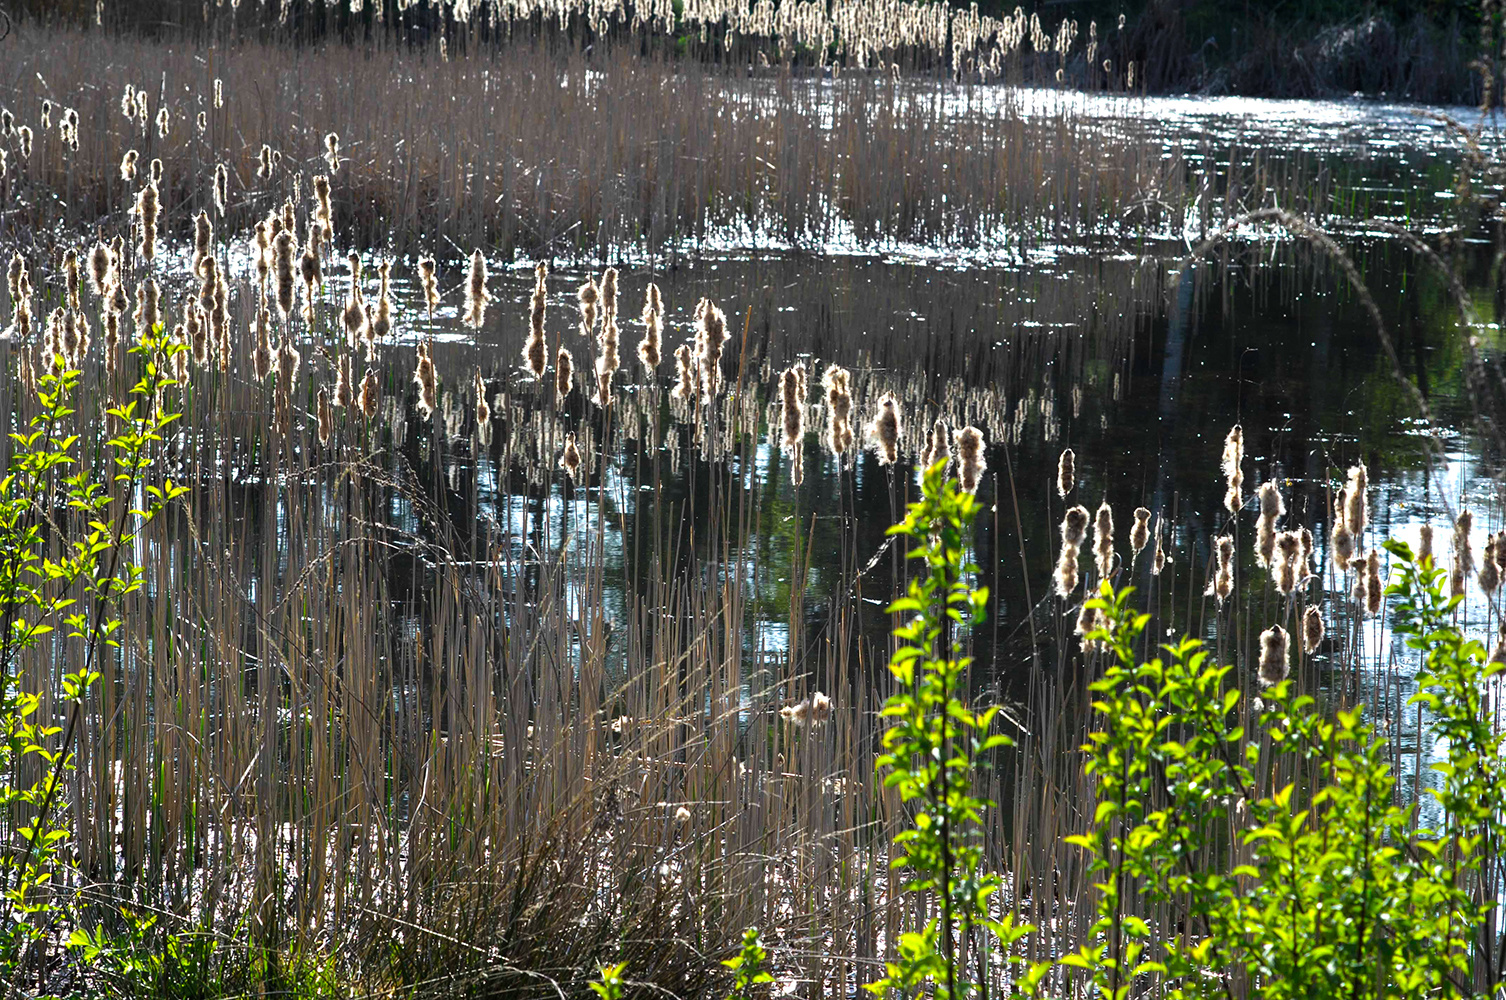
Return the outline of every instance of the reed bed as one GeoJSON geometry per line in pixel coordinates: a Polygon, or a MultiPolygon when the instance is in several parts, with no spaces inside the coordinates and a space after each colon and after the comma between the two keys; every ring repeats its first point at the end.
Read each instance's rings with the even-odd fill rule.
{"type": "Polygon", "coordinates": [[[628,248],[686,251],[700,246],[920,245],[998,249],[1182,231],[1188,211],[1215,225],[1241,204],[1265,204],[1274,189],[1293,211],[1327,212],[1331,177],[1313,164],[1272,165],[1250,150],[1232,151],[1228,165],[1164,156],[1159,140],[1123,135],[1079,121],[1066,101],[1055,114],[1027,116],[994,86],[956,85],[959,112],[936,83],[871,75],[812,81],[786,73],[752,77],[642,57],[623,44],[586,53],[539,40],[446,60],[432,50],[388,44],[291,47],[239,38],[215,44],[28,26],[26,44],[0,78],[0,104],[13,112],[15,128],[0,144],[10,152],[0,191],[0,231],[20,240],[60,224],[77,231],[103,220],[132,188],[121,165],[134,149],[141,168],[162,161],[162,230],[186,238],[201,208],[233,231],[248,230],[270,202],[309,195],[312,174],[328,175],[342,248],[435,249],[451,260],[478,245],[497,249],[501,256],[608,256],[628,248]],[[58,121],[42,126],[43,101],[79,115],[77,135],[64,142],[58,121]],[[205,177],[222,164],[227,172],[223,214],[205,177]],[[341,146],[333,168],[324,162],[332,132],[341,146]],[[23,155],[20,127],[31,132],[30,155],[23,155]],[[129,88],[134,111],[128,120],[120,107],[129,88]]]}

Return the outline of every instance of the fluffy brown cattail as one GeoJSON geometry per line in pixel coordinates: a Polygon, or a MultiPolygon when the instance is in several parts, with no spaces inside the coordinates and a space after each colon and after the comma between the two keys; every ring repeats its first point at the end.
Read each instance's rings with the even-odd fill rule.
{"type": "Polygon", "coordinates": [[[294,235],[289,231],[284,230],[276,235],[273,241],[273,271],[275,278],[276,302],[280,314],[285,321],[290,317],[294,306],[294,259],[297,254],[297,248],[294,235]]]}
{"type": "Polygon", "coordinates": [[[1055,590],[1059,597],[1066,597],[1076,588],[1078,581],[1078,559],[1080,547],[1084,539],[1089,519],[1089,513],[1085,507],[1077,505],[1067,511],[1060,526],[1061,547],[1054,577],[1055,590]]]}
{"type": "Polygon", "coordinates": [[[464,322],[473,328],[478,329],[484,324],[485,312],[491,297],[486,288],[486,283],[488,278],[487,267],[483,253],[478,249],[471,254],[466,290],[464,322]]]}
{"type": "Polygon", "coordinates": [[[313,185],[316,209],[314,220],[319,228],[321,238],[326,241],[332,240],[333,236],[332,211],[329,178],[323,174],[313,177],[313,185]]]}
{"type": "Polygon", "coordinates": [[[137,251],[143,259],[150,261],[155,258],[159,207],[158,189],[156,183],[148,183],[138,194],[134,209],[141,227],[142,241],[137,251]]]}
{"type": "Polygon", "coordinates": [[[418,358],[414,378],[419,390],[418,405],[425,418],[429,418],[437,407],[437,376],[431,354],[431,349],[426,342],[420,342],[417,346],[418,358]]]}
{"type": "Polygon", "coordinates": [[[14,114],[8,109],[0,109],[0,138],[10,138],[14,132],[14,114]]]}
{"type": "Polygon", "coordinates": [[[309,236],[299,261],[300,274],[302,281],[304,296],[303,316],[306,324],[312,328],[315,321],[315,306],[323,281],[320,257],[320,232],[317,222],[311,222],[309,229],[309,236]]]}
{"type": "Polygon", "coordinates": [[[577,478],[581,465],[581,457],[576,442],[576,436],[572,431],[566,434],[564,449],[561,456],[560,463],[572,480],[577,478]]]}
{"type": "Polygon", "coordinates": [[[1222,471],[1226,479],[1226,492],[1224,504],[1229,513],[1237,513],[1243,506],[1242,484],[1244,476],[1241,468],[1243,457],[1243,438],[1242,427],[1236,423],[1231,429],[1225,439],[1221,462],[1222,471]]]}
{"type": "Polygon", "coordinates": [[[1303,622],[1303,644],[1304,652],[1310,656],[1317,650],[1324,638],[1325,628],[1321,613],[1317,605],[1309,605],[1304,613],[1303,622]]]}
{"type": "Polygon", "coordinates": [[[473,372],[473,389],[475,397],[475,417],[478,427],[489,426],[491,415],[490,408],[486,400],[486,386],[480,369],[478,365],[473,372]]]}
{"type": "Polygon", "coordinates": [[[359,405],[365,420],[370,421],[376,417],[380,400],[380,390],[378,376],[373,368],[367,367],[362,383],[359,399],[359,405]]]}
{"type": "Polygon", "coordinates": [[[1464,592],[1465,581],[1474,570],[1474,563],[1469,535],[1472,528],[1472,513],[1465,509],[1456,518],[1453,544],[1454,552],[1454,565],[1450,576],[1451,596],[1461,596],[1464,592]]]}
{"type": "Polygon", "coordinates": [[[390,292],[390,277],[391,265],[390,261],[383,261],[379,266],[379,292],[376,308],[369,313],[369,321],[366,328],[367,361],[374,361],[376,357],[376,348],[379,343],[385,343],[392,326],[392,306],[390,292]]]}
{"type": "Polygon", "coordinates": [[[781,451],[788,456],[795,456],[803,441],[804,435],[804,401],[799,394],[799,376],[794,366],[783,371],[781,378],[781,412],[783,433],[781,443],[781,451]]]}
{"type": "Polygon", "coordinates": [[[284,334],[278,353],[279,391],[285,394],[290,394],[295,386],[301,360],[301,354],[293,345],[291,337],[284,334]]]}
{"type": "Polygon", "coordinates": [[[1272,480],[1260,486],[1258,493],[1260,512],[1257,524],[1257,539],[1256,552],[1257,564],[1268,569],[1274,570],[1273,561],[1276,539],[1276,526],[1278,519],[1285,514],[1284,502],[1277,483],[1272,480]]]}
{"type": "Polygon", "coordinates": [[[965,493],[976,494],[982,474],[986,469],[986,461],[984,455],[984,441],[982,431],[976,427],[970,425],[956,434],[956,445],[960,486],[965,493]]]}
{"type": "Polygon", "coordinates": [[[195,218],[194,256],[192,266],[192,273],[197,276],[202,276],[204,260],[212,255],[213,230],[212,223],[207,212],[201,210],[195,218]]]}
{"type": "Polygon", "coordinates": [[[901,414],[899,400],[892,392],[886,392],[879,399],[879,409],[869,427],[869,437],[874,446],[874,451],[881,466],[893,465],[899,460],[899,442],[902,431],[901,414]]]}
{"type": "Polygon", "coordinates": [[[215,78],[213,82],[213,108],[218,109],[222,109],[224,104],[223,85],[221,78],[215,78]]]}
{"type": "MultiPolygon", "coordinates": [[[[536,379],[542,380],[546,369],[547,351],[544,322],[547,299],[546,283],[547,265],[541,261],[535,266],[535,286],[530,305],[530,333],[523,350],[524,367],[536,379]]],[[[568,394],[571,376],[567,375],[564,381],[565,389],[563,394],[556,393],[561,399],[568,394]]]]}
{"type": "Polygon", "coordinates": [[[1234,561],[1235,551],[1233,537],[1228,535],[1219,537],[1216,541],[1216,559],[1217,567],[1214,576],[1210,581],[1206,593],[1216,597],[1220,605],[1232,594],[1234,582],[1234,561]]]}
{"type": "Polygon", "coordinates": [[[29,160],[33,146],[33,130],[28,126],[23,125],[17,128],[17,133],[20,153],[22,160],[29,160]]]}
{"type": "Polygon", "coordinates": [[[608,310],[602,322],[599,343],[600,352],[596,363],[597,387],[596,402],[603,407],[609,407],[612,402],[612,380],[620,365],[619,346],[619,330],[614,312],[608,310]]]}
{"type": "Polygon", "coordinates": [[[833,365],[824,370],[822,382],[826,390],[827,406],[829,417],[827,446],[838,459],[851,448],[854,436],[850,421],[852,401],[851,394],[851,376],[847,369],[833,365]]]}
{"type": "Polygon", "coordinates": [[[219,216],[223,218],[228,201],[229,174],[226,166],[222,163],[216,165],[213,186],[213,201],[219,216]]]}
{"type": "Polygon", "coordinates": [[[334,132],[330,132],[325,137],[325,152],[324,157],[331,173],[337,172],[340,164],[340,136],[334,132]]]}
{"type": "MultiPolygon", "coordinates": [[[[569,350],[561,345],[556,359],[555,382],[556,405],[563,406],[573,386],[573,358],[569,350]]],[[[544,344],[540,343],[539,348],[542,353],[544,344]]]]}
{"type": "Polygon", "coordinates": [[[440,299],[436,275],[436,261],[432,258],[422,258],[418,262],[420,281],[428,314],[428,319],[432,323],[435,308],[439,305],[440,299]]]}
{"type": "Polygon", "coordinates": [[[1275,535],[1273,545],[1273,556],[1269,564],[1277,591],[1283,595],[1289,595],[1298,587],[1300,559],[1302,550],[1301,535],[1293,531],[1282,531],[1275,535]]]}
{"type": "Polygon", "coordinates": [[[255,224],[252,245],[252,254],[257,274],[257,284],[263,298],[267,296],[272,266],[272,240],[270,227],[267,220],[260,220],[255,224]]]}
{"type": "Polygon", "coordinates": [[[203,366],[209,363],[209,347],[205,319],[196,296],[191,294],[184,297],[183,308],[185,335],[191,345],[195,363],[203,366]]]}
{"type": "Polygon", "coordinates": [[[643,366],[649,374],[654,374],[661,361],[661,344],[663,305],[660,290],[656,284],[650,283],[647,290],[647,295],[641,318],[645,328],[644,338],[638,344],[638,355],[643,366]]]}
{"type": "Polygon", "coordinates": [[[1367,494],[1368,484],[1366,467],[1361,463],[1350,468],[1345,492],[1346,500],[1345,523],[1347,530],[1353,535],[1356,549],[1364,549],[1363,534],[1368,523],[1368,509],[1367,494]]]}
{"type": "Polygon", "coordinates": [[[1281,625],[1274,625],[1260,634],[1260,654],[1258,671],[1260,683],[1266,687],[1275,685],[1286,679],[1289,673],[1289,660],[1288,655],[1289,635],[1281,625]]]}
{"type": "Polygon", "coordinates": [[[1369,602],[1368,589],[1367,561],[1364,554],[1357,554],[1349,561],[1349,569],[1353,576],[1350,595],[1358,613],[1363,615],[1369,602]]]}
{"type": "Polygon", "coordinates": [[[723,382],[720,364],[723,347],[727,339],[724,313],[708,299],[702,299],[697,311],[697,343],[699,350],[698,364],[703,398],[713,401],[720,392],[723,382]]]}
{"type": "Polygon", "coordinates": [[[137,285],[137,307],[133,317],[136,324],[138,339],[154,331],[160,321],[159,308],[159,289],[155,280],[148,278],[137,285]]]}
{"type": "Polygon", "coordinates": [[[1420,564],[1424,559],[1431,561],[1433,557],[1434,529],[1430,524],[1424,524],[1419,530],[1420,538],[1417,559],[1420,564]]]}
{"type": "Polygon", "coordinates": [[[594,279],[588,277],[588,281],[580,286],[577,293],[578,305],[581,317],[581,332],[583,336],[589,337],[594,333],[600,295],[600,290],[594,279]]]}
{"type": "Polygon", "coordinates": [[[80,299],[82,282],[81,275],[79,254],[76,248],[70,247],[65,251],[62,262],[65,288],[65,298],[68,308],[77,311],[80,307],[80,299]]]}
{"type": "Polygon", "coordinates": [[[366,338],[369,322],[365,303],[361,287],[362,269],[358,253],[352,252],[348,256],[350,272],[350,282],[347,298],[342,314],[342,319],[347,338],[347,346],[354,348],[366,338]]]}
{"type": "Polygon", "coordinates": [[[1095,538],[1094,549],[1097,569],[1101,579],[1108,579],[1114,570],[1115,556],[1113,548],[1114,538],[1114,529],[1112,511],[1106,500],[1101,503],[1095,518],[1095,538]]]}
{"type": "Polygon", "coordinates": [[[354,406],[355,398],[355,390],[351,362],[351,356],[349,352],[341,353],[337,366],[337,375],[334,396],[334,406],[347,409],[354,406]]]}
{"type": "Polygon", "coordinates": [[[137,167],[139,155],[134,148],[125,153],[120,165],[120,176],[122,180],[129,183],[134,182],[137,174],[137,167]]]}
{"type": "Polygon", "coordinates": [[[1334,520],[1330,538],[1330,548],[1337,566],[1341,571],[1347,569],[1354,552],[1354,537],[1347,525],[1348,498],[1347,500],[1347,488],[1341,490],[1335,499],[1334,520]]]}
{"type": "Polygon", "coordinates": [[[199,134],[202,135],[207,131],[208,124],[207,113],[203,111],[199,111],[196,117],[196,127],[199,134]]]}
{"type": "Polygon", "coordinates": [[[696,379],[691,348],[689,344],[683,344],[674,352],[677,364],[677,383],[671,394],[674,398],[686,403],[694,397],[696,390],[696,379]]]}
{"type": "Polygon", "coordinates": [[[1063,450],[1059,458],[1057,480],[1057,490],[1059,497],[1065,497],[1075,487],[1075,454],[1071,448],[1063,450]]]}
{"type": "Polygon", "coordinates": [[[317,400],[316,409],[318,438],[321,446],[328,446],[331,437],[333,428],[333,414],[330,403],[329,393],[326,387],[320,386],[317,393],[317,400]]]}
{"type": "Polygon", "coordinates": [[[601,287],[601,294],[604,319],[617,316],[619,308],[618,272],[615,268],[607,267],[604,272],[601,287]]]}
{"type": "Polygon", "coordinates": [[[1131,534],[1130,543],[1132,551],[1132,558],[1137,560],[1139,555],[1149,543],[1150,536],[1149,521],[1152,515],[1148,509],[1143,507],[1137,507],[1133,513],[1135,521],[1131,534]]]}
{"type": "Polygon", "coordinates": [[[148,173],[151,184],[160,186],[163,182],[164,170],[164,166],[163,161],[159,158],[154,158],[150,161],[148,173]]]}
{"type": "Polygon", "coordinates": [[[1382,606],[1384,594],[1384,587],[1381,579],[1379,554],[1377,549],[1370,548],[1366,562],[1366,579],[1367,583],[1366,608],[1371,615],[1379,614],[1382,606]]]}
{"type": "Polygon", "coordinates": [[[169,111],[166,107],[160,107],[156,119],[158,139],[166,139],[170,132],[171,126],[171,115],[169,111]]]}
{"type": "Polygon", "coordinates": [[[927,444],[921,454],[921,474],[938,463],[945,462],[949,470],[951,462],[951,435],[946,420],[938,418],[934,423],[927,444]]]}
{"type": "Polygon", "coordinates": [[[1487,538],[1477,577],[1477,581],[1482,591],[1488,596],[1492,596],[1499,586],[1500,581],[1498,546],[1502,537],[1500,534],[1487,534],[1487,538]]]}
{"type": "MultiPolygon", "coordinates": [[[[273,357],[270,326],[272,322],[270,313],[263,304],[257,315],[257,340],[252,359],[253,373],[257,382],[264,382],[272,373],[273,357]]],[[[195,345],[196,360],[201,364],[206,359],[201,355],[199,346],[195,345]]]]}
{"type": "Polygon", "coordinates": [[[1159,576],[1171,560],[1166,554],[1163,543],[1164,516],[1158,519],[1155,533],[1155,547],[1151,571],[1153,576],[1159,576]]]}
{"type": "Polygon", "coordinates": [[[264,143],[261,147],[258,158],[258,164],[257,177],[263,180],[271,179],[274,167],[271,147],[264,143]]]}

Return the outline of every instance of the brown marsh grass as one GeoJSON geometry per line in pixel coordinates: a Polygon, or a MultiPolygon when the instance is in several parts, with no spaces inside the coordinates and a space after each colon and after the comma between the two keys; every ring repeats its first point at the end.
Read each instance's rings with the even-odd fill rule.
{"type": "Polygon", "coordinates": [[[325,135],[338,131],[342,159],[330,178],[343,245],[411,252],[422,244],[454,259],[473,246],[499,247],[502,255],[606,256],[629,247],[688,249],[706,242],[808,246],[857,242],[1001,248],[1161,231],[1194,205],[1205,228],[1232,205],[1264,203],[1279,186],[1282,205],[1324,211],[1328,198],[1322,177],[1285,176],[1248,152],[1214,170],[1163,154],[1159,140],[1126,137],[1077,120],[1065,104],[1056,113],[1027,118],[1001,88],[935,83],[870,75],[811,81],[784,73],[757,77],[642,58],[622,45],[587,54],[533,40],[447,62],[432,51],[388,44],[293,47],[243,40],[213,45],[29,26],[26,46],[0,70],[0,103],[37,134],[30,158],[13,149],[0,209],[12,238],[57,224],[90,227],[110,213],[128,188],[119,166],[130,150],[161,162],[164,232],[184,235],[198,210],[214,208],[207,173],[223,162],[229,171],[225,227],[245,231],[267,210],[324,170],[325,135]],[[127,84],[176,123],[165,138],[121,114],[120,101],[127,84]],[[43,99],[78,110],[81,121],[76,152],[37,120],[43,99]],[[264,143],[282,156],[270,179],[259,177],[264,143]],[[215,80],[222,81],[223,107],[213,105],[215,80]],[[942,95],[954,96],[972,110],[956,111],[942,95]],[[192,126],[199,111],[207,114],[204,133],[192,126]]]}

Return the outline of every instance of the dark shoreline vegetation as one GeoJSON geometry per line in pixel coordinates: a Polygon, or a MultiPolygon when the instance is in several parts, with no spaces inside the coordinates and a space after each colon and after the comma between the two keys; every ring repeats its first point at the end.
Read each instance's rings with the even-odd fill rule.
{"type": "Polygon", "coordinates": [[[668,31],[625,42],[611,28],[506,31],[478,14],[418,43],[237,21],[269,14],[246,3],[167,5],[211,24],[74,26],[19,19],[0,61],[0,330],[0,967],[10,996],[797,997],[1500,997],[1506,980],[1506,759],[1502,753],[1506,508],[1495,488],[1506,465],[1506,248],[1499,135],[1458,122],[1413,155],[1347,163],[1346,148],[1181,136],[1136,119],[1139,96],[1095,117],[1069,77],[1076,38],[1045,68],[1029,32],[985,83],[930,40],[886,51],[880,30],[831,46],[829,76],[710,30],[694,66],[668,31]]]}

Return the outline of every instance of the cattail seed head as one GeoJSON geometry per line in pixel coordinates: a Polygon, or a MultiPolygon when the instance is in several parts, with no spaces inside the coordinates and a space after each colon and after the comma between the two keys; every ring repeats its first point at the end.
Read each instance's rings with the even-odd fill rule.
{"type": "Polygon", "coordinates": [[[598,385],[596,400],[601,407],[610,406],[612,401],[612,380],[620,365],[619,346],[620,333],[616,320],[615,312],[608,310],[604,315],[599,342],[600,352],[597,359],[596,370],[598,385]]]}
{"type": "Polygon", "coordinates": [[[213,82],[213,105],[215,109],[220,109],[224,107],[223,88],[222,80],[216,77],[213,82]]]}
{"type": "Polygon", "coordinates": [[[228,201],[229,172],[225,164],[221,163],[216,165],[213,184],[213,201],[219,216],[223,218],[228,201]]]}
{"type": "Polygon", "coordinates": [[[290,394],[295,386],[301,362],[301,353],[294,347],[290,336],[284,335],[278,353],[279,391],[284,394],[290,394]]]}
{"type": "Polygon", "coordinates": [[[1132,551],[1132,557],[1137,559],[1139,555],[1149,543],[1150,534],[1149,523],[1152,514],[1147,508],[1137,507],[1134,512],[1135,523],[1132,530],[1130,542],[1132,551]]]}
{"type": "Polygon", "coordinates": [[[158,137],[160,139],[166,139],[170,132],[171,126],[171,116],[169,110],[165,107],[161,107],[156,117],[156,122],[158,137]]]}
{"type": "Polygon", "coordinates": [[[340,136],[334,132],[330,132],[325,137],[325,152],[324,157],[331,173],[337,172],[340,164],[340,136]]]}
{"type": "Polygon", "coordinates": [[[1170,560],[1165,551],[1162,537],[1164,522],[1164,516],[1158,520],[1155,535],[1155,547],[1151,571],[1153,576],[1159,576],[1163,571],[1170,560]]]}
{"type": "Polygon", "coordinates": [[[803,441],[804,433],[804,406],[799,394],[799,377],[794,366],[783,371],[781,378],[781,410],[783,434],[781,444],[781,450],[784,454],[793,456],[803,441]]]}
{"type": "Polygon", "coordinates": [[[1210,581],[1206,592],[1216,597],[1220,606],[1232,595],[1234,580],[1234,564],[1235,548],[1232,536],[1224,535],[1216,539],[1216,572],[1210,581]]]}
{"type": "Polygon", "coordinates": [[[1072,449],[1064,449],[1059,458],[1057,481],[1057,490],[1059,497],[1065,497],[1075,486],[1075,455],[1072,449]]]}
{"type": "Polygon", "coordinates": [[[62,263],[65,282],[65,295],[68,308],[77,311],[80,307],[81,279],[80,260],[77,248],[69,247],[64,254],[62,263]]]}
{"type": "Polygon", "coordinates": [[[696,324],[699,353],[699,371],[703,398],[709,401],[717,398],[723,383],[720,364],[723,347],[727,339],[724,314],[721,309],[708,299],[703,298],[698,306],[696,324]]]}
{"type": "Polygon", "coordinates": [[[1382,606],[1384,594],[1384,587],[1381,579],[1379,553],[1375,548],[1371,548],[1366,559],[1366,610],[1372,615],[1378,614],[1382,606]]]}
{"type": "Polygon", "coordinates": [[[368,336],[368,316],[361,287],[362,271],[359,255],[352,251],[348,256],[350,272],[350,282],[346,302],[342,314],[342,320],[347,338],[347,346],[354,348],[368,336]]]}
{"type": "Polygon", "coordinates": [[[430,418],[437,406],[437,376],[430,349],[426,343],[420,342],[417,347],[418,359],[414,378],[419,390],[418,406],[425,418],[430,418]]]}
{"type": "Polygon", "coordinates": [[[1089,513],[1085,507],[1077,505],[1067,511],[1060,526],[1061,547],[1054,577],[1055,590],[1058,596],[1066,597],[1076,588],[1078,580],[1078,554],[1089,520],[1089,513]]]}
{"type": "MultiPolygon", "coordinates": [[[[264,303],[257,316],[257,340],[252,359],[253,371],[256,381],[263,382],[271,375],[273,363],[273,351],[271,341],[271,316],[264,303]]],[[[197,342],[194,346],[195,358],[198,363],[204,364],[207,353],[197,342]]]]}
{"type": "Polygon", "coordinates": [[[600,290],[593,278],[588,278],[587,282],[580,286],[577,293],[578,305],[581,317],[581,332],[583,336],[591,336],[594,332],[598,306],[600,298],[600,290]]]}
{"type": "Polygon", "coordinates": [[[124,154],[120,166],[120,176],[123,181],[134,182],[137,174],[137,167],[139,155],[135,149],[131,149],[124,154]]]}
{"type": "Polygon", "coordinates": [[[696,376],[694,368],[691,348],[689,344],[682,344],[675,352],[677,367],[677,383],[671,394],[676,399],[682,402],[687,402],[694,397],[696,390],[696,376]]]}
{"type": "Polygon", "coordinates": [[[1475,571],[1470,539],[1473,518],[1471,511],[1463,510],[1456,519],[1453,543],[1454,555],[1454,565],[1450,576],[1451,596],[1462,596],[1464,592],[1464,581],[1475,571]]]}
{"type": "Polygon", "coordinates": [[[1097,568],[1101,579],[1110,578],[1114,568],[1115,557],[1113,549],[1114,531],[1112,511],[1107,502],[1103,501],[1098,509],[1095,520],[1095,538],[1094,549],[1097,568]]]}
{"type": "Polygon", "coordinates": [[[286,322],[290,316],[294,306],[294,259],[297,254],[296,240],[292,232],[286,229],[277,234],[273,240],[273,272],[275,279],[276,302],[280,314],[286,322]]]}
{"type": "Polygon", "coordinates": [[[638,355],[643,366],[649,374],[654,374],[661,361],[661,344],[663,305],[660,290],[656,284],[649,283],[646,300],[641,316],[645,329],[644,337],[638,345],[638,355]]]}
{"type": "Polygon", "coordinates": [[[478,427],[488,425],[491,417],[490,408],[486,400],[486,386],[479,366],[473,370],[473,389],[475,397],[475,416],[478,427]]]}
{"type": "Polygon", "coordinates": [[[486,287],[488,276],[485,259],[480,250],[476,249],[471,256],[466,289],[464,323],[476,329],[481,328],[484,322],[486,308],[491,299],[486,287]]]}
{"type": "Polygon", "coordinates": [[[1284,502],[1277,483],[1272,480],[1260,486],[1258,493],[1260,512],[1257,527],[1256,559],[1258,565],[1274,570],[1273,557],[1275,549],[1276,523],[1285,512],[1284,502]]]}
{"type": "Polygon", "coordinates": [[[984,440],[982,431],[976,427],[969,425],[956,434],[956,445],[960,486],[965,493],[975,494],[987,465],[984,455],[984,440]]]}
{"type": "Polygon", "coordinates": [[[1317,605],[1309,605],[1304,613],[1303,622],[1303,648],[1305,653],[1310,656],[1316,651],[1323,641],[1325,630],[1324,624],[1320,610],[1317,605]]]}
{"type": "MultiPolygon", "coordinates": [[[[555,377],[555,393],[557,405],[563,406],[573,387],[573,358],[569,350],[562,346],[558,350],[556,362],[555,377]]],[[[539,346],[541,352],[543,348],[542,342],[539,346]]]]}
{"type": "Polygon", "coordinates": [[[1362,463],[1349,468],[1347,485],[1345,491],[1346,499],[1345,526],[1354,537],[1356,549],[1363,548],[1363,534],[1368,523],[1368,512],[1367,493],[1368,485],[1366,468],[1362,463]]]}
{"type": "Polygon", "coordinates": [[[320,386],[317,393],[317,402],[316,409],[318,438],[321,446],[328,446],[331,437],[333,428],[333,417],[328,390],[325,386],[320,386]]]}
{"type": "Polygon", "coordinates": [[[1347,527],[1347,516],[1348,504],[1347,487],[1340,490],[1335,500],[1333,528],[1330,537],[1330,548],[1340,570],[1346,570],[1354,553],[1354,537],[1347,527]]]}
{"type": "Polygon", "coordinates": [[[1298,587],[1302,546],[1301,534],[1293,531],[1283,531],[1275,535],[1273,545],[1274,555],[1269,564],[1278,592],[1284,595],[1289,595],[1298,587]]]}
{"type": "Polygon", "coordinates": [[[1260,654],[1258,672],[1261,686],[1269,687],[1279,683],[1287,678],[1290,669],[1288,655],[1289,635],[1281,625],[1274,625],[1260,634],[1260,654]]]}
{"type": "Polygon", "coordinates": [[[827,443],[830,450],[838,459],[851,448],[854,436],[850,421],[852,402],[850,372],[844,368],[833,365],[824,370],[822,382],[826,390],[827,406],[829,417],[827,443]]]}
{"type": "Polygon", "coordinates": [[[436,275],[436,261],[432,258],[422,258],[418,263],[421,287],[423,292],[429,320],[432,322],[435,308],[439,305],[440,299],[436,275]]]}
{"type": "Polygon", "coordinates": [[[164,168],[163,161],[159,158],[154,158],[149,165],[149,177],[152,184],[160,186],[163,180],[164,172],[164,168]]]}
{"type": "Polygon", "coordinates": [[[21,158],[29,161],[33,146],[33,130],[28,126],[22,125],[17,130],[17,134],[19,141],[19,147],[21,158]]]}
{"type": "Polygon", "coordinates": [[[1477,581],[1482,591],[1488,596],[1492,596],[1499,586],[1500,579],[1498,546],[1502,538],[1502,534],[1488,534],[1483,556],[1478,572],[1477,581]]]}
{"type": "Polygon", "coordinates": [[[137,285],[137,307],[133,317],[136,324],[138,338],[153,331],[160,322],[159,307],[159,289],[155,280],[148,278],[137,285]]]}
{"type": "Polygon", "coordinates": [[[360,408],[365,419],[369,421],[376,417],[380,400],[380,390],[378,376],[373,368],[368,367],[362,380],[359,401],[360,408]]]}
{"type": "Polygon", "coordinates": [[[896,396],[891,392],[886,392],[879,398],[879,409],[868,429],[880,466],[894,465],[898,460],[899,456],[898,446],[902,431],[900,404],[896,396]]]}
{"type": "Polygon", "coordinates": [[[561,455],[560,464],[572,480],[578,477],[581,464],[581,456],[578,449],[574,432],[566,433],[564,448],[561,455]]]}
{"type": "Polygon", "coordinates": [[[351,354],[347,352],[341,354],[337,366],[337,375],[333,401],[335,406],[348,409],[354,405],[355,390],[353,380],[351,361],[351,354]]]}
{"type": "Polygon", "coordinates": [[[934,423],[926,445],[921,454],[921,472],[928,470],[938,463],[945,462],[949,470],[951,462],[951,434],[945,419],[938,418],[934,423]]]}
{"type": "Polygon", "coordinates": [[[367,338],[367,361],[375,361],[377,344],[385,342],[392,329],[392,305],[390,291],[390,281],[391,261],[383,261],[379,266],[379,293],[375,311],[371,313],[366,330],[367,338]]]}
{"type": "Polygon", "coordinates": [[[1221,467],[1226,480],[1225,508],[1231,513],[1236,513],[1243,507],[1243,497],[1242,488],[1244,475],[1242,471],[1243,449],[1243,436],[1242,427],[1236,423],[1231,429],[1225,439],[1221,462],[1221,467]]]}
{"type": "Polygon", "coordinates": [[[1425,524],[1420,529],[1420,537],[1417,557],[1419,564],[1425,559],[1431,561],[1433,557],[1434,530],[1431,524],[1425,524]]]}
{"type": "Polygon", "coordinates": [[[156,183],[149,183],[139,192],[135,205],[135,211],[141,227],[142,241],[138,249],[140,256],[149,261],[154,259],[156,255],[157,226],[159,210],[159,197],[156,183]]]}
{"type": "Polygon", "coordinates": [[[212,255],[213,230],[211,221],[207,212],[201,210],[195,218],[195,230],[194,253],[192,272],[195,276],[203,276],[204,261],[212,255]]]}
{"type": "Polygon", "coordinates": [[[258,157],[257,178],[264,180],[270,179],[273,171],[273,160],[271,147],[263,142],[258,157]]]}

